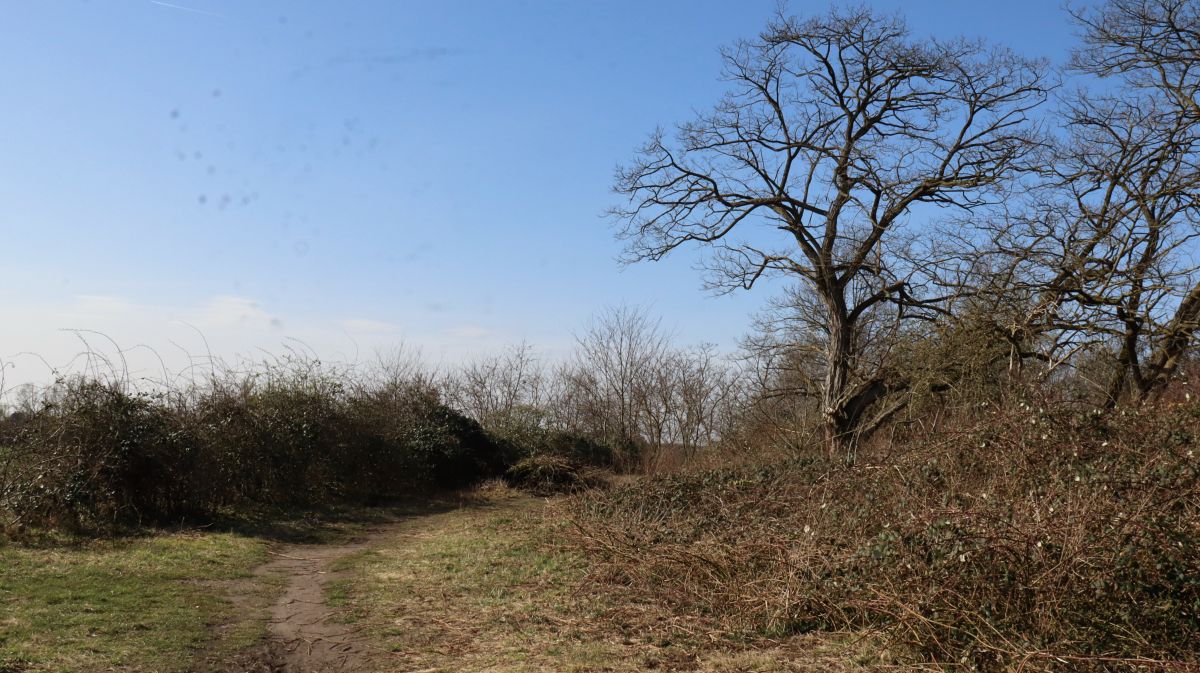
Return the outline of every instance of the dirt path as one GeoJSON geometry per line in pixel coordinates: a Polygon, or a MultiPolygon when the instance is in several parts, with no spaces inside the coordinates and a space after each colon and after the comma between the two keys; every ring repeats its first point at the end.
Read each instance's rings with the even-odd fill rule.
{"type": "Polygon", "coordinates": [[[276,553],[275,559],[264,571],[282,573],[287,579],[286,590],[271,610],[270,637],[278,646],[276,650],[282,653],[281,669],[287,673],[308,673],[314,671],[351,671],[369,654],[351,627],[331,621],[331,611],[326,601],[325,587],[330,578],[328,567],[333,561],[366,548],[372,542],[369,538],[357,543],[338,545],[288,547],[276,553]]]}
{"type": "Polygon", "coordinates": [[[401,521],[365,530],[361,536],[351,542],[338,544],[288,545],[272,551],[272,560],[258,569],[255,574],[261,580],[273,577],[284,583],[284,590],[271,607],[267,641],[234,665],[234,669],[251,673],[376,673],[379,650],[355,626],[337,622],[326,595],[327,584],[339,576],[329,568],[337,560],[371,547],[398,529],[401,521]]]}

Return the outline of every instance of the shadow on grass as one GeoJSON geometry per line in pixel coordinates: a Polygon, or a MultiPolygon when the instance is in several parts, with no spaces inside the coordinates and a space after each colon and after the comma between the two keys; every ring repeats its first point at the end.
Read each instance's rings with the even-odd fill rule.
{"type": "Polygon", "coordinates": [[[170,533],[231,533],[281,544],[322,544],[342,542],[371,527],[410,518],[436,514],[463,508],[487,508],[492,504],[470,488],[459,491],[426,493],[375,500],[369,503],[339,503],[315,506],[257,506],[226,510],[210,515],[184,518],[173,524],[116,527],[102,533],[82,533],[53,529],[25,528],[0,534],[0,549],[7,543],[27,548],[53,548],[85,546],[100,540],[116,542],[128,541],[170,533]]]}
{"type": "Polygon", "coordinates": [[[434,493],[379,501],[368,504],[335,504],[316,507],[288,508],[267,507],[223,513],[206,523],[190,527],[197,530],[214,530],[234,533],[278,543],[295,544],[319,544],[340,542],[362,530],[404,519],[440,513],[473,505],[472,500],[467,493],[434,493]]]}

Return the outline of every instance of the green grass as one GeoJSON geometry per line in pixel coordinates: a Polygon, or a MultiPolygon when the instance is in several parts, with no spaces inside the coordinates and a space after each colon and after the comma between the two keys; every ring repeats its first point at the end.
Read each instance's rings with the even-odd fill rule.
{"type": "Polygon", "coordinates": [[[132,671],[176,671],[186,669],[209,642],[213,627],[226,624],[219,647],[232,651],[253,643],[261,634],[262,621],[246,620],[227,599],[228,582],[248,577],[251,569],[266,559],[265,541],[229,533],[179,533],[113,540],[90,540],[32,546],[0,545],[0,672],[33,671],[52,673],[117,669],[132,671]]]}
{"type": "Polygon", "coordinates": [[[190,670],[258,643],[266,631],[266,609],[283,588],[285,578],[251,572],[268,560],[267,546],[277,543],[325,544],[343,542],[362,533],[363,527],[453,507],[455,503],[422,499],[382,508],[339,506],[285,510],[270,508],[230,512],[214,525],[229,532],[201,531],[134,535],[109,539],[80,538],[48,531],[24,532],[28,544],[7,542],[0,532],[0,673],[58,673],[109,670],[155,673],[190,670]]]}

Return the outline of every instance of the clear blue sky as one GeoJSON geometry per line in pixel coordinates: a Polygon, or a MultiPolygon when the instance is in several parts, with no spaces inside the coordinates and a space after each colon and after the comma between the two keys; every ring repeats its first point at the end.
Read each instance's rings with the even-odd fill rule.
{"type": "MultiPolygon", "coordinates": [[[[609,304],[646,304],[687,342],[711,341],[732,349],[763,294],[714,298],[702,291],[693,256],[621,269],[615,260],[620,248],[600,213],[613,202],[611,174],[654,127],[685,119],[720,96],[718,47],[761,30],[775,1],[457,2],[338,0],[8,0],[0,27],[0,139],[0,241],[5,279],[0,290],[0,356],[17,363],[8,384],[37,376],[36,366],[17,352],[34,351],[57,363],[79,348],[63,328],[100,329],[127,347],[144,342],[165,354],[204,349],[186,323],[201,328],[219,354],[276,349],[286,337],[300,338],[328,357],[349,357],[402,340],[448,362],[524,338],[554,353],[596,309],[609,304]]],[[[1074,31],[1055,1],[878,0],[881,10],[903,8],[915,35],[988,37],[1026,54],[1062,61],[1074,31]]],[[[791,13],[826,11],[828,2],[795,1],[791,13]]]]}

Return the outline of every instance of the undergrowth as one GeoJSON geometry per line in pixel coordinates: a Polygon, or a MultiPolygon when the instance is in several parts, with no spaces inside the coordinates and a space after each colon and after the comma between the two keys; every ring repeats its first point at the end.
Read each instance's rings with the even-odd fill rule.
{"type": "Polygon", "coordinates": [[[984,411],[972,427],[953,434],[886,447],[852,467],[823,459],[797,460],[771,467],[732,469],[650,478],[607,492],[592,491],[573,501],[574,545],[593,560],[592,578],[630,600],[660,604],[728,637],[771,640],[808,632],[856,632],[880,639],[892,665],[931,664],[965,670],[1195,669],[1200,663],[1200,455],[1200,404],[1132,409],[1106,416],[1020,408],[984,411]]]}

